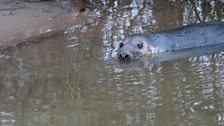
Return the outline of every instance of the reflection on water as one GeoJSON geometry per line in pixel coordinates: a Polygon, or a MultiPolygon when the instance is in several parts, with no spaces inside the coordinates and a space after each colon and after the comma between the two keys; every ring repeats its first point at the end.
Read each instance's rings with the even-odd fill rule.
{"type": "Polygon", "coordinates": [[[129,34],[143,32],[154,32],[205,20],[206,21],[223,20],[223,9],[214,9],[214,6],[222,6],[221,1],[216,1],[210,2],[211,9],[205,15],[201,1],[178,1],[152,0],[124,1],[106,1],[102,3],[103,8],[90,10],[79,14],[75,14],[76,20],[84,20],[79,24],[65,30],[64,35],[58,35],[47,38],[39,39],[40,43],[29,44],[6,50],[1,52],[0,58],[0,125],[9,126],[22,126],[26,125],[39,126],[53,125],[60,126],[101,126],[150,125],[155,126],[164,125],[168,126],[181,125],[224,125],[224,69],[224,61],[223,52],[209,54],[153,64],[144,67],[141,63],[120,63],[116,58],[116,46],[129,34]]]}

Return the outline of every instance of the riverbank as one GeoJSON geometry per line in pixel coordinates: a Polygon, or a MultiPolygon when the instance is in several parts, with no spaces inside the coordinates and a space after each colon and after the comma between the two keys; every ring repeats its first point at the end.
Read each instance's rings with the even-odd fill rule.
{"type": "Polygon", "coordinates": [[[75,19],[74,15],[80,13],[79,10],[76,10],[69,1],[57,2],[28,2],[12,0],[5,0],[0,2],[0,48],[6,48],[17,45],[21,43],[29,41],[35,38],[47,36],[60,32],[63,32],[64,29],[75,24],[75,19]]]}

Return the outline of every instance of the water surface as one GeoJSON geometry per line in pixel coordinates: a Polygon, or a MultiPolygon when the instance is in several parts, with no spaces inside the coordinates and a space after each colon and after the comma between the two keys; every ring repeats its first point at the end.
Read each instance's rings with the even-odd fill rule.
{"type": "MultiPolygon", "coordinates": [[[[64,33],[45,38],[34,40],[37,43],[31,43],[8,49],[1,52],[0,67],[0,125],[9,126],[48,126],[52,125],[57,126],[161,126],[201,126],[224,125],[224,56],[221,50],[207,54],[202,54],[195,56],[179,58],[175,60],[168,60],[161,62],[152,63],[146,65],[140,61],[128,63],[121,63],[116,58],[116,50],[118,45],[128,34],[144,32],[153,32],[172,28],[202,21],[211,21],[224,20],[218,14],[223,14],[223,10],[219,11],[213,9],[212,13],[206,14],[212,16],[206,16],[200,8],[196,15],[193,6],[203,8],[200,1],[194,5],[188,1],[184,2],[180,1],[166,2],[162,0],[134,1],[130,2],[126,1],[109,1],[105,4],[103,4],[101,9],[87,10],[81,14],[76,15],[77,20],[82,19],[83,23],[66,29],[64,33]],[[86,19],[80,17],[88,15],[86,19]]],[[[211,6],[214,8],[218,5],[211,1],[211,6]]]]}

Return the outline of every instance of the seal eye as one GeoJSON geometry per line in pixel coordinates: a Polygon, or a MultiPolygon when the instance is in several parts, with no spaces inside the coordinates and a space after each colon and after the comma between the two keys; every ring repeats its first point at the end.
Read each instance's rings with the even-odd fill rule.
{"type": "Polygon", "coordinates": [[[137,44],[137,46],[140,50],[141,49],[143,48],[143,44],[137,44]]]}
{"type": "Polygon", "coordinates": [[[119,46],[119,48],[122,48],[124,45],[124,43],[120,43],[119,46]]]}

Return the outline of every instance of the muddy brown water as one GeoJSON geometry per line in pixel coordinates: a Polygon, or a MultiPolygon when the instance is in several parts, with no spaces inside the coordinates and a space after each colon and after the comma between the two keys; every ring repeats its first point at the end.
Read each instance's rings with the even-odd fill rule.
{"type": "MultiPolygon", "coordinates": [[[[163,30],[197,22],[198,22],[201,15],[201,20],[209,21],[222,20],[215,12],[208,16],[204,15],[198,11],[199,18],[195,13],[191,2],[167,2],[156,0],[155,1],[121,2],[116,1],[107,5],[107,9],[99,10],[97,9],[85,12],[78,16],[90,15],[88,19],[83,20],[83,24],[76,25],[65,30],[64,34],[59,34],[46,38],[37,39],[35,43],[24,44],[1,52],[0,65],[0,125],[7,126],[98,126],[207,126],[224,125],[224,51],[219,51],[209,54],[201,54],[201,56],[193,56],[149,64],[145,65],[141,62],[121,63],[116,58],[116,49],[119,43],[129,34],[143,32],[151,32],[163,30]],[[158,6],[165,3],[168,6],[158,6]]],[[[202,8],[199,2],[198,6],[202,8]]]]}

